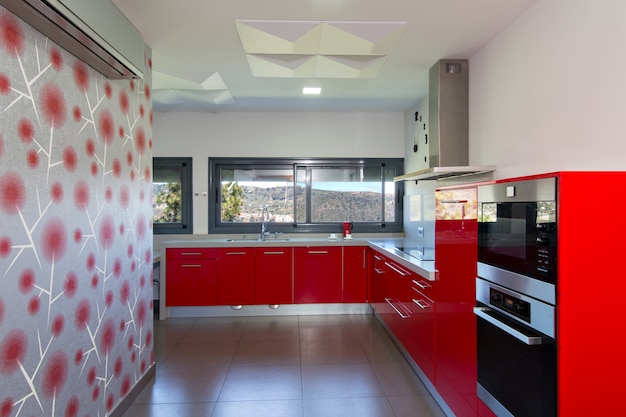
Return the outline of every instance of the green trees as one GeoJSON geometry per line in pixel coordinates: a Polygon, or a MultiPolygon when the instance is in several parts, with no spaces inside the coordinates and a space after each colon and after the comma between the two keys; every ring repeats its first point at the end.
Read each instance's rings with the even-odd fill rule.
{"type": "Polygon", "coordinates": [[[229,182],[222,185],[221,195],[222,193],[221,211],[222,221],[231,221],[240,215],[243,204],[243,188],[235,182],[229,182]]]}
{"type": "Polygon", "coordinates": [[[154,201],[156,205],[154,208],[153,222],[160,223],[167,223],[182,222],[182,202],[181,183],[167,183],[165,187],[161,187],[161,189],[156,192],[154,201]]]}

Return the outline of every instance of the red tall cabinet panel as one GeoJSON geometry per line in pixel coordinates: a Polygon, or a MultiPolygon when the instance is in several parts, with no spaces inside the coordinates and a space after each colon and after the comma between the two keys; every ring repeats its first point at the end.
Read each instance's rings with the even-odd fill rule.
{"type": "Polygon", "coordinates": [[[626,172],[559,172],[558,177],[558,240],[557,259],[558,263],[557,294],[557,410],[560,417],[584,415],[617,415],[624,410],[623,397],[623,380],[626,373],[626,357],[623,339],[626,320],[623,298],[626,291],[626,281],[624,273],[624,254],[626,230],[626,193],[626,172]]]}
{"type": "Polygon", "coordinates": [[[476,385],[477,381],[476,350],[476,319],[473,312],[476,296],[475,284],[477,265],[477,186],[443,187],[436,191],[435,252],[435,266],[438,271],[435,295],[436,302],[435,321],[436,389],[458,417],[476,416],[477,408],[476,385]]]}

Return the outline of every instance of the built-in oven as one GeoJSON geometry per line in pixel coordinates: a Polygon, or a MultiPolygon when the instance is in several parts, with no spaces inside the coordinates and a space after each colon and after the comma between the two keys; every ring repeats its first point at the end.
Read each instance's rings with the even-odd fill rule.
{"type": "Polygon", "coordinates": [[[556,379],[557,349],[556,326],[557,218],[556,179],[551,177],[522,181],[496,183],[478,187],[478,258],[476,288],[477,344],[478,397],[500,417],[544,417],[556,415],[556,379]]]}
{"type": "Polygon", "coordinates": [[[474,309],[477,319],[477,395],[498,417],[556,417],[556,349],[555,326],[555,306],[517,292],[477,277],[477,305],[474,309]]]}

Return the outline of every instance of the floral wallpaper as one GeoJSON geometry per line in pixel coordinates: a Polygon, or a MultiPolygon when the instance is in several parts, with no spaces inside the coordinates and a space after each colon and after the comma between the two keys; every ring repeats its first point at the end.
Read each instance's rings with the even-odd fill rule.
{"type": "Polygon", "coordinates": [[[95,417],[109,415],[153,364],[151,179],[152,163],[152,118],[150,74],[143,80],[109,80],[49,40],[5,9],[0,8],[0,417],[19,416],[95,417]]]}

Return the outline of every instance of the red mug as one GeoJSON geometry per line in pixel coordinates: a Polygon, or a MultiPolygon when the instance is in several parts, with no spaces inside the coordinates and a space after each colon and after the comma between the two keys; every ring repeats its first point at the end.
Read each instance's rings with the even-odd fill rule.
{"type": "Polygon", "coordinates": [[[343,222],[343,237],[345,238],[346,236],[351,234],[352,224],[352,222],[343,222]]]}

